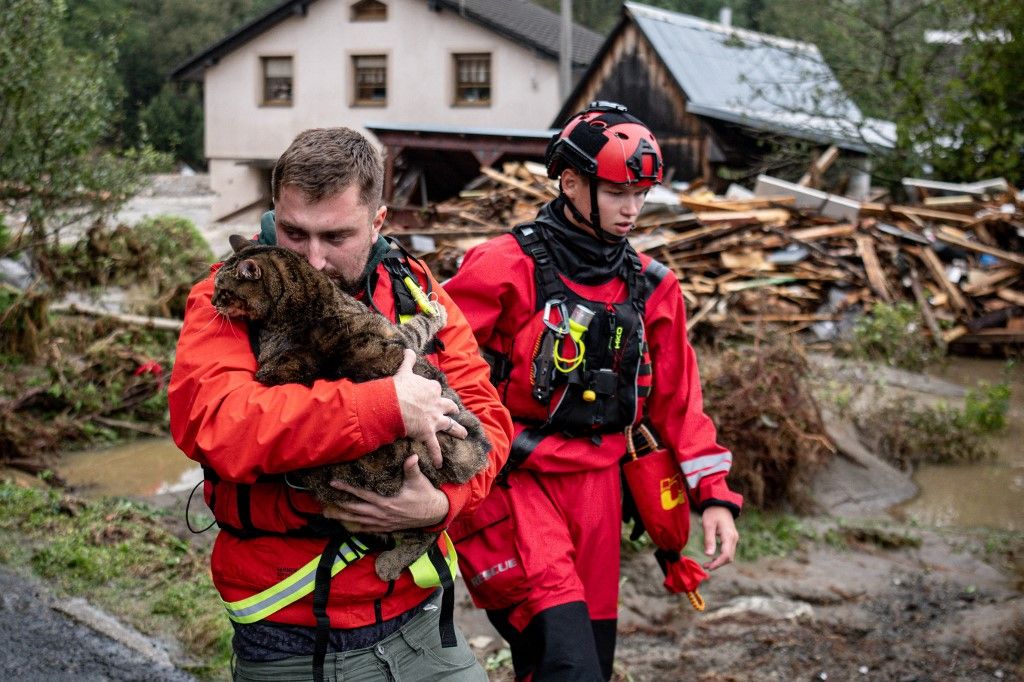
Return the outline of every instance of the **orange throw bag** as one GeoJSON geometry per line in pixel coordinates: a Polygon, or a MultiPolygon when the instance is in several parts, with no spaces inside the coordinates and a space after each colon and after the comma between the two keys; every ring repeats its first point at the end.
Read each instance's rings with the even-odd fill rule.
{"type": "Polygon", "coordinates": [[[687,543],[689,532],[690,514],[685,483],[680,467],[667,449],[660,447],[648,428],[641,425],[635,429],[627,426],[626,437],[628,456],[622,467],[624,478],[638,515],[649,536],[658,549],[654,554],[665,575],[664,587],[672,593],[686,593],[695,609],[704,610],[704,603],[697,591],[699,584],[709,576],[697,562],[681,554],[687,543]],[[639,435],[644,441],[638,450],[633,439],[639,435]]]}

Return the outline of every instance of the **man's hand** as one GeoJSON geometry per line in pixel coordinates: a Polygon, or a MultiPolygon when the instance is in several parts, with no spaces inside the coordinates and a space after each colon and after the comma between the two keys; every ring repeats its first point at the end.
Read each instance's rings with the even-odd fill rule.
{"type": "Polygon", "coordinates": [[[442,455],[436,432],[445,432],[454,437],[464,439],[469,435],[466,429],[446,415],[458,413],[458,407],[453,401],[442,396],[440,383],[412,373],[417,356],[412,350],[406,349],[404,360],[394,376],[394,383],[407,436],[412,439],[424,442],[427,446],[433,464],[437,469],[442,466],[442,455]]]}
{"type": "Polygon", "coordinates": [[[702,515],[702,522],[704,538],[705,554],[712,558],[716,552],[716,544],[720,541],[721,553],[711,561],[704,563],[703,567],[710,571],[733,561],[739,537],[731,511],[727,507],[713,506],[705,509],[702,515]]]}
{"type": "Polygon", "coordinates": [[[404,478],[402,487],[397,495],[389,497],[382,496],[367,490],[353,487],[340,480],[331,481],[332,486],[356,496],[359,500],[347,502],[337,506],[324,506],[323,516],[342,522],[351,532],[365,532],[380,533],[436,525],[448,515],[449,503],[447,496],[432,485],[419,469],[417,456],[412,455],[403,463],[404,478]]]}

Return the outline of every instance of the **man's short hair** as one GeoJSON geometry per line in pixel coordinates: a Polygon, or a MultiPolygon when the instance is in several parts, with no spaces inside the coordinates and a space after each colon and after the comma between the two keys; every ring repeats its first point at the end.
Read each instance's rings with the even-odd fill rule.
{"type": "Polygon", "coordinates": [[[291,185],[302,191],[307,200],[314,203],[324,198],[344,191],[351,185],[359,187],[360,202],[374,210],[382,206],[383,177],[384,173],[381,155],[373,144],[359,132],[346,127],[309,129],[299,134],[275,164],[272,175],[272,193],[275,203],[279,198],[282,185],[291,185]]]}

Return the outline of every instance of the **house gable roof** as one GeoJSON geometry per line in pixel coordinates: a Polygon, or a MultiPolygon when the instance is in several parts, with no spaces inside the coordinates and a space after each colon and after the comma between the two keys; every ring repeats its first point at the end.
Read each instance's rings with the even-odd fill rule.
{"type": "MultiPolygon", "coordinates": [[[[893,147],[895,128],[891,123],[866,118],[849,98],[814,45],[729,26],[632,2],[625,2],[622,20],[602,47],[592,66],[592,71],[627,24],[633,22],[655,51],[687,98],[687,111],[696,115],[737,124],[754,129],[865,152],[872,146],[893,147]]],[[[576,96],[591,74],[587,73],[577,85],[576,96]]],[[[573,112],[563,110],[558,116],[562,119],[573,112]]],[[[566,105],[576,100],[571,96],[566,105]]]]}
{"type": "MultiPolygon", "coordinates": [[[[438,11],[447,10],[520,44],[524,45],[549,58],[557,59],[560,51],[560,19],[558,15],[527,0],[423,0],[433,9],[438,11]]],[[[232,51],[292,16],[305,16],[308,5],[317,0],[286,0],[190,58],[171,73],[172,80],[201,80],[204,70],[232,51]]],[[[596,54],[602,42],[602,36],[578,24],[573,25],[573,61],[575,66],[585,66],[596,54]]]]}

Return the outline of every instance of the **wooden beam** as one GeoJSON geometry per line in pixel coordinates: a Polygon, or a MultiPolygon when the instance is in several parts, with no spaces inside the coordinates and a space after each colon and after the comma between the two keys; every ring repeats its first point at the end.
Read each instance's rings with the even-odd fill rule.
{"type": "Polygon", "coordinates": [[[887,303],[891,303],[894,299],[888,288],[883,271],[874,248],[874,241],[870,236],[857,233],[854,237],[857,245],[857,250],[864,264],[870,287],[887,303]]]}
{"type": "Polygon", "coordinates": [[[1024,306],[1024,292],[1013,289],[1003,288],[996,291],[996,296],[1003,300],[1019,306],[1024,306]]]}
{"type": "Polygon", "coordinates": [[[512,177],[506,175],[489,167],[480,167],[481,173],[491,179],[508,186],[513,187],[545,201],[552,199],[555,195],[537,189],[512,177]]]}
{"type": "Polygon", "coordinates": [[[965,239],[944,228],[940,228],[935,234],[936,239],[951,244],[976,252],[991,255],[1005,261],[1019,265],[1024,266],[1024,256],[974,242],[965,239]]]}
{"type": "Polygon", "coordinates": [[[933,341],[940,350],[944,353],[946,352],[946,344],[942,336],[942,332],[934,315],[931,307],[924,293],[915,267],[910,264],[909,274],[912,290],[919,307],[932,336],[933,341]]]}
{"type": "Polygon", "coordinates": [[[931,273],[932,277],[945,292],[956,309],[969,313],[971,308],[961,292],[947,277],[941,262],[936,254],[930,248],[906,247],[909,252],[921,259],[931,273]]]}
{"type": "Polygon", "coordinates": [[[837,146],[832,145],[825,150],[811,165],[807,171],[797,184],[803,186],[814,187],[819,186],[823,175],[839,156],[839,150],[837,146]]]}
{"type": "Polygon", "coordinates": [[[862,215],[883,216],[890,213],[902,215],[912,220],[916,218],[924,218],[937,221],[964,224],[972,223],[976,219],[972,216],[958,213],[942,211],[914,206],[890,205],[879,203],[863,203],[860,209],[862,215]]]}

